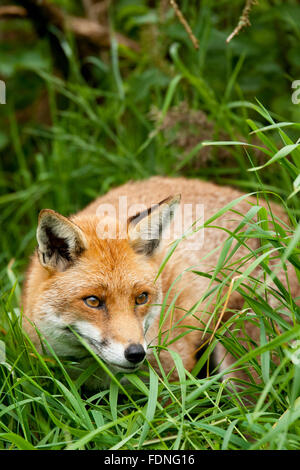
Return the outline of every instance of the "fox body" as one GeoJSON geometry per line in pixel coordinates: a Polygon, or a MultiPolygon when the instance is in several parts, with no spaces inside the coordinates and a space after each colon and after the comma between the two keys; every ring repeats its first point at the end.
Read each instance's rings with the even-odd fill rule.
{"type": "MultiPolygon", "coordinates": [[[[221,247],[228,236],[228,231],[233,232],[243,218],[237,212],[245,215],[257,200],[250,197],[242,200],[240,191],[193,179],[154,177],[146,181],[130,182],[120,187],[113,189],[80,212],[68,218],[48,209],[41,211],[37,231],[38,248],[32,259],[27,272],[23,293],[24,316],[23,325],[36,345],[40,349],[40,339],[36,332],[37,328],[60,356],[74,356],[80,361],[85,361],[87,352],[74,330],[106,364],[114,372],[131,372],[140,368],[146,356],[156,369],[157,364],[150,348],[167,338],[171,343],[170,348],[180,354],[185,368],[190,371],[196,363],[195,352],[207,338],[206,326],[210,322],[214,306],[204,301],[204,295],[211,286],[209,278],[195,274],[192,270],[204,273],[212,273],[218,262],[221,247]],[[177,234],[172,231],[179,217],[185,228],[199,217],[196,208],[200,205],[204,211],[203,215],[206,221],[219,210],[237,198],[241,199],[234,207],[236,213],[225,212],[217,221],[218,229],[213,227],[195,231],[192,235],[181,240],[159,276],[158,270],[177,234]],[[125,200],[129,210],[125,217],[119,202],[125,200]],[[161,306],[165,298],[164,309],[161,315],[161,306]],[[192,314],[187,314],[193,307],[192,314]]],[[[219,344],[216,350],[216,360],[226,367],[234,360],[219,344]]],[[[242,308],[243,301],[236,292],[232,292],[227,305],[228,312],[242,308]]],[[[167,373],[174,365],[168,351],[162,347],[160,358],[163,367],[167,373]]],[[[292,295],[300,294],[296,276],[292,272],[290,278],[292,295]]],[[[250,252],[241,245],[232,260],[243,257],[250,252]]],[[[285,215],[279,206],[273,205],[273,212],[283,219],[285,215]]],[[[254,238],[250,243],[255,248],[259,244],[254,238]]],[[[252,337],[259,334],[253,330],[252,337]]],[[[172,375],[176,380],[176,370],[172,375]]]]}

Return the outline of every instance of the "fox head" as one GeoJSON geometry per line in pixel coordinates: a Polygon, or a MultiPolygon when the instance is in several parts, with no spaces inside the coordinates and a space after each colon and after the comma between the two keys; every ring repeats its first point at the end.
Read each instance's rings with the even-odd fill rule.
{"type": "Polygon", "coordinates": [[[39,274],[30,273],[31,278],[36,275],[35,290],[26,293],[33,299],[27,304],[33,313],[34,322],[58,354],[80,357],[86,356],[86,351],[74,331],[85,340],[93,350],[112,370],[127,372],[136,370],[142,363],[146,355],[147,346],[146,333],[154,319],[159,314],[162,295],[160,280],[155,281],[161,259],[158,255],[164,232],[169,225],[180,200],[180,196],[167,198],[149,209],[129,218],[126,223],[125,237],[107,238],[99,234],[99,217],[95,215],[79,215],[69,219],[49,209],[45,209],[40,212],[37,231],[39,270],[39,274]]]}

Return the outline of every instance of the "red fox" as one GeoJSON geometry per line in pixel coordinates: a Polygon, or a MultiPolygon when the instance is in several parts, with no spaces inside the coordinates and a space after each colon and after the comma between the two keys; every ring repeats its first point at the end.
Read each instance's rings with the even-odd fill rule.
{"type": "MultiPolygon", "coordinates": [[[[201,276],[194,272],[212,273],[217,264],[222,246],[230,232],[234,232],[243,217],[258,201],[253,197],[242,198],[242,194],[237,190],[194,179],[153,177],[146,181],[132,182],[111,190],[80,212],[68,218],[50,209],[45,209],[40,212],[37,231],[38,246],[28,269],[23,290],[23,325],[37,347],[41,347],[35,327],[42,333],[59,356],[75,356],[79,362],[87,356],[87,351],[72,329],[81,336],[112,372],[132,372],[141,367],[146,357],[155,368],[159,370],[151,347],[167,336],[171,349],[180,354],[185,368],[190,372],[196,364],[196,351],[207,338],[215,323],[211,322],[214,304],[205,302],[205,295],[214,285],[208,276],[201,276]],[[234,206],[235,212],[226,212],[217,219],[218,228],[210,227],[193,231],[192,236],[183,236],[162,270],[161,274],[157,276],[160,267],[178,234],[173,230],[178,220],[186,227],[191,224],[201,215],[199,225],[238,197],[240,201],[234,206]],[[167,320],[163,321],[160,313],[163,302],[169,313],[167,320]],[[119,204],[127,200],[128,216],[119,204]],[[197,207],[204,209],[197,214],[197,207]]],[[[235,361],[220,343],[215,350],[215,359],[223,370],[235,361]]],[[[165,347],[160,352],[160,360],[165,372],[173,370],[171,379],[178,379],[171,356],[165,347]]],[[[234,289],[230,295],[226,307],[229,312],[243,308],[243,299],[234,289]]],[[[295,298],[300,292],[295,273],[291,270],[289,280],[292,294],[295,298]]],[[[240,246],[231,261],[250,254],[247,247],[240,246]]],[[[275,204],[271,204],[273,212],[284,221],[285,217],[282,209],[275,204]]],[[[253,337],[259,338],[259,334],[251,324],[249,328],[253,337]]],[[[248,243],[254,248],[259,246],[257,240],[253,239],[248,243]]]]}

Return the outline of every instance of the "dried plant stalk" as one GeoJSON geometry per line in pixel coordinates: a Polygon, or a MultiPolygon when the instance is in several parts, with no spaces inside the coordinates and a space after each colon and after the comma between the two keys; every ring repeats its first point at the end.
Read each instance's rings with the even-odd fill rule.
{"type": "Polygon", "coordinates": [[[176,15],[183,26],[187,32],[196,50],[197,49],[199,48],[199,44],[197,39],[194,35],[191,29],[191,28],[186,20],[183,15],[175,0],[170,0],[170,3],[174,10],[176,15]]]}
{"type": "Polygon", "coordinates": [[[254,5],[258,3],[257,0],[247,0],[240,18],[238,24],[234,30],[228,37],[225,42],[229,43],[232,39],[232,38],[236,36],[243,28],[251,25],[249,17],[250,13],[251,10],[254,5]]]}

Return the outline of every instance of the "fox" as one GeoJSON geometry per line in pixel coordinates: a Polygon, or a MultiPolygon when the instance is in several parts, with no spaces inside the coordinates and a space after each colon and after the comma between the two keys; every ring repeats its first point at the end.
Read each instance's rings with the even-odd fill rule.
{"type": "MultiPolygon", "coordinates": [[[[237,189],[191,178],[154,176],[147,180],[131,181],[108,191],[77,213],[67,217],[51,209],[42,209],[39,215],[36,235],[37,247],[28,266],[22,293],[23,327],[37,349],[43,351],[43,336],[59,357],[74,357],[85,368],[87,352],[81,337],[112,373],[132,373],[145,366],[146,358],[154,369],[161,374],[155,351],[157,347],[161,367],[171,380],[178,380],[178,373],[172,358],[172,352],[179,354],[185,369],[191,373],[197,362],[199,349],[206,344],[216,322],[213,317],[215,305],[206,301],[206,293],[218,283],[209,277],[217,265],[221,249],[230,233],[234,233],[246,212],[258,203],[256,197],[245,195],[237,189]],[[203,224],[220,211],[217,226],[203,224]],[[176,232],[176,220],[178,226],[191,227],[190,234],[176,232]],[[237,200],[233,212],[220,210],[237,200]],[[127,209],[119,205],[126,200],[127,209]]],[[[235,363],[235,358],[219,341],[213,353],[213,361],[222,373],[235,363]]],[[[243,308],[244,298],[233,288],[227,298],[224,320],[243,308]]],[[[290,266],[288,271],[291,294],[294,298],[300,295],[300,287],[295,273],[290,266]]],[[[272,211],[279,220],[288,221],[283,207],[271,202],[272,211]]],[[[96,382],[98,387],[105,387],[110,379],[100,367],[96,382]]],[[[250,336],[259,342],[259,328],[247,321],[246,329],[250,336]]],[[[249,250],[241,244],[231,261],[249,255],[249,250]]],[[[241,369],[227,376],[250,380],[241,369]]],[[[260,242],[254,238],[249,240],[249,246],[255,249],[260,242]]],[[[277,276],[284,284],[286,275],[282,270],[277,276]]],[[[260,201],[261,207],[267,207],[266,201],[260,201]]],[[[243,341],[242,333],[235,333],[243,341]]]]}

